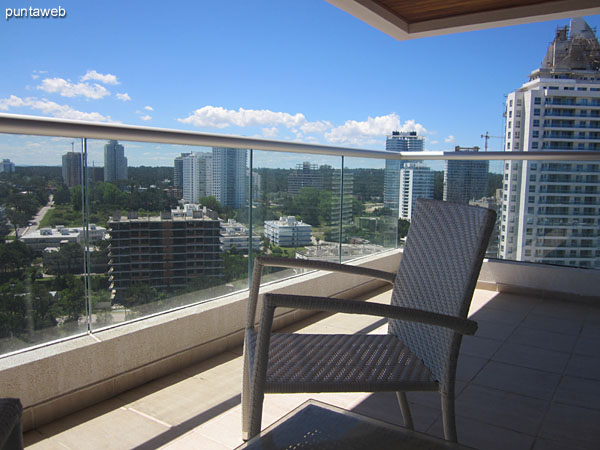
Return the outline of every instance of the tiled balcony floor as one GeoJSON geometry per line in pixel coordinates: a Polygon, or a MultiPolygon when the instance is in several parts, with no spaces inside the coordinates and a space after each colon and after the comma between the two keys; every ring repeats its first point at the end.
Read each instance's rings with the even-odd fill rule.
{"type": "MultiPolygon", "coordinates": [[[[600,441],[600,307],[582,304],[477,290],[469,315],[480,323],[477,335],[463,340],[457,378],[457,422],[460,442],[479,449],[597,449],[600,441]]],[[[145,385],[25,434],[26,447],[33,449],[148,449],[161,447],[171,449],[232,449],[241,443],[240,391],[242,367],[241,349],[237,349],[145,385]]],[[[336,394],[266,395],[263,427],[267,426],[309,398],[313,398],[366,415],[401,424],[401,415],[394,394],[361,394],[344,393],[336,394]]],[[[322,314],[293,327],[300,332],[337,333],[381,333],[386,331],[385,322],[372,317],[322,314]]],[[[416,429],[442,436],[438,393],[414,393],[409,395],[416,429]]],[[[375,296],[374,301],[389,301],[390,291],[375,296]]]]}

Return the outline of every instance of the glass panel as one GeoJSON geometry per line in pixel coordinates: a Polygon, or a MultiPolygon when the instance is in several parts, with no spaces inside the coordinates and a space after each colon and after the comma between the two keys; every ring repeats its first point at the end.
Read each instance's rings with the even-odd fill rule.
{"type": "Polygon", "coordinates": [[[202,301],[247,288],[247,228],[248,182],[248,150],[194,147],[110,141],[88,141],[90,172],[94,174],[89,181],[89,211],[90,223],[107,229],[107,238],[97,241],[98,250],[107,250],[107,265],[93,270],[91,293],[93,308],[93,327],[100,327],[202,301]]]}
{"type": "Polygon", "coordinates": [[[82,139],[43,137],[0,134],[0,151],[2,158],[0,169],[0,296],[0,354],[73,335],[87,331],[86,303],[84,299],[83,226],[81,184],[82,172],[82,139]]]}
{"type": "Polygon", "coordinates": [[[502,196],[502,213],[500,231],[499,257],[505,259],[586,268],[600,269],[600,163],[587,161],[506,161],[503,174],[504,190],[502,196]]]}
{"type": "MultiPolygon", "coordinates": [[[[346,261],[387,250],[391,248],[396,248],[399,241],[403,236],[398,236],[398,218],[390,208],[385,206],[384,199],[385,161],[376,159],[356,158],[344,158],[344,182],[343,219],[342,260],[346,261]]],[[[335,189],[339,192],[339,182],[335,189]]]]}
{"type": "MultiPolygon", "coordinates": [[[[261,151],[253,151],[254,172],[253,228],[255,232],[260,235],[262,240],[261,253],[282,257],[339,261],[339,187],[337,197],[334,186],[339,183],[341,172],[341,158],[321,155],[297,154],[261,151]]],[[[263,280],[270,281],[301,273],[297,269],[266,268],[263,280]]]]}

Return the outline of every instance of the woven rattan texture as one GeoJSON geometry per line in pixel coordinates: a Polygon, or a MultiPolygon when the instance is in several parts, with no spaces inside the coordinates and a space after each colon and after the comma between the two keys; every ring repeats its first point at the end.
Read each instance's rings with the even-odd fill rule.
{"type": "Polygon", "coordinates": [[[302,334],[276,334],[272,335],[269,353],[269,364],[267,372],[266,392],[316,392],[339,391],[341,385],[347,391],[386,391],[399,389],[408,390],[436,390],[437,386],[430,373],[419,358],[394,336],[388,335],[324,335],[302,334]]]}
{"type": "MultiPolygon", "coordinates": [[[[419,199],[414,210],[412,220],[392,296],[391,304],[415,308],[455,316],[466,317],[476,279],[478,276],[481,262],[477,256],[487,242],[485,231],[489,221],[490,210],[465,205],[445,203],[441,209],[438,202],[419,199]]],[[[444,328],[403,321],[389,320],[389,332],[397,336],[421,358],[439,383],[445,383],[447,378],[449,351],[452,342],[453,332],[444,328]]]]}

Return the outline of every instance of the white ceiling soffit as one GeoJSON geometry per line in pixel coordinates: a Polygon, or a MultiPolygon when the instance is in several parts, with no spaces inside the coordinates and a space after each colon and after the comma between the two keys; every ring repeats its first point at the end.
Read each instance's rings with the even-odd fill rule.
{"type": "Polygon", "coordinates": [[[594,15],[600,14],[600,0],[569,0],[549,1],[535,5],[522,6],[448,17],[446,18],[410,23],[398,16],[375,0],[326,0],[326,1],[398,40],[405,40],[499,27],[552,20],[594,15]]]}

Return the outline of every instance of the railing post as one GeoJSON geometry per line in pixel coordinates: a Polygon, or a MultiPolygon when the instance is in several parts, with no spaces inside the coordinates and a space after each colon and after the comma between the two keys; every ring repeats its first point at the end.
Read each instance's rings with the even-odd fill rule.
{"type": "Polygon", "coordinates": [[[249,238],[248,261],[248,273],[249,287],[252,283],[253,271],[253,263],[254,265],[253,256],[253,210],[252,206],[253,194],[253,149],[249,149],[249,193],[248,206],[249,210],[248,215],[249,220],[248,227],[249,238]]]}
{"type": "Polygon", "coordinates": [[[338,262],[342,264],[342,247],[343,217],[344,195],[344,157],[342,154],[341,159],[341,165],[340,188],[340,202],[339,225],[339,236],[338,240],[339,248],[339,257],[338,262]]]}

